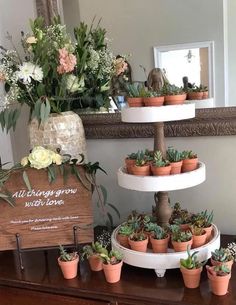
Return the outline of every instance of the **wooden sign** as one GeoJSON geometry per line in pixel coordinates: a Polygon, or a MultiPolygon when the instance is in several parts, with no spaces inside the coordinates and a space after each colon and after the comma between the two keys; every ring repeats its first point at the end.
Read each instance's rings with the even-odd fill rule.
{"type": "MultiPolygon", "coordinates": [[[[73,244],[73,226],[78,226],[77,237],[78,243],[85,243],[93,241],[93,226],[92,207],[91,192],[86,189],[74,175],[69,174],[65,186],[62,177],[59,173],[55,181],[49,185],[47,171],[34,169],[26,169],[32,189],[31,191],[28,190],[23,180],[21,171],[12,174],[5,184],[6,188],[11,192],[15,202],[15,207],[11,207],[8,203],[0,199],[0,250],[8,250],[17,248],[16,239],[15,234],[20,234],[21,248],[26,248],[49,247],[53,246],[73,244]]],[[[80,174],[84,179],[84,171],[82,167],[79,167],[80,174]]]]}

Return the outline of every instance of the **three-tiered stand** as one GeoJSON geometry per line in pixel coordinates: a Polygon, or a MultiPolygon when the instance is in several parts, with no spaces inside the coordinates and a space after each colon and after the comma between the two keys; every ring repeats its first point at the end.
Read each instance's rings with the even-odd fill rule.
{"type": "MultiPolygon", "coordinates": [[[[158,224],[163,225],[167,224],[170,218],[172,211],[168,199],[168,191],[183,189],[195,186],[205,181],[205,163],[199,162],[196,170],[190,172],[167,176],[137,176],[128,174],[125,167],[121,167],[118,171],[118,184],[124,188],[137,191],[155,192],[154,197],[156,205],[156,215],[158,224]]],[[[123,108],[121,112],[121,117],[123,122],[132,123],[153,123],[155,132],[154,135],[154,150],[160,150],[165,159],[166,153],[164,131],[164,122],[181,120],[195,117],[195,104],[185,104],[181,105],[154,107],[137,107],[123,108]]],[[[119,229],[119,225],[112,233],[112,244],[113,248],[122,252],[124,262],[130,265],[143,268],[154,269],[158,277],[163,277],[167,269],[179,268],[179,264],[180,258],[186,258],[186,252],[175,252],[171,249],[168,249],[168,253],[158,253],[149,252],[143,253],[126,248],[120,245],[116,238],[119,229]]],[[[220,247],[220,232],[214,224],[211,240],[206,245],[193,250],[198,252],[198,257],[201,262],[211,257],[211,252],[220,247]]]]}

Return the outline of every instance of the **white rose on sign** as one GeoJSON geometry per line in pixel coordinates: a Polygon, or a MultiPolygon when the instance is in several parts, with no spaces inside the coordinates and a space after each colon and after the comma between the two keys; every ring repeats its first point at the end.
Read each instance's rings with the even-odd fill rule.
{"type": "Polygon", "coordinates": [[[28,159],[30,163],[30,167],[32,167],[38,169],[42,169],[47,167],[52,164],[53,160],[52,159],[52,155],[51,151],[44,148],[40,146],[36,146],[36,148],[35,146],[30,154],[29,153],[28,159]]]}

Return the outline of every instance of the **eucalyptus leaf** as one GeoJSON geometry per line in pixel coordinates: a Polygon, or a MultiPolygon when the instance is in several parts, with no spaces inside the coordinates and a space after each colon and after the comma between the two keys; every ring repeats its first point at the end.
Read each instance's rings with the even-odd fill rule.
{"type": "Polygon", "coordinates": [[[27,172],[25,171],[23,171],[23,179],[25,183],[25,185],[26,185],[28,190],[31,191],[32,189],[28,176],[27,172]]]}

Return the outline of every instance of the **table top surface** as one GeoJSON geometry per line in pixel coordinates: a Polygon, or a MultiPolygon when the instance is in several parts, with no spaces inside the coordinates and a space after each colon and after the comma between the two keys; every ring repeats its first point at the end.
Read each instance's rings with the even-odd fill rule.
{"type": "MultiPolygon", "coordinates": [[[[17,252],[15,251],[5,251],[0,253],[1,262],[0,265],[0,285],[4,286],[27,289],[43,292],[72,296],[92,298],[103,300],[116,297],[121,300],[137,300],[137,304],[142,304],[143,301],[153,304],[158,302],[165,304],[218,305],[236,305],[236,267],[233,266],[231,279],[229,287],[229,292],[226,296],[218,297],[213,295],[210,291],[209,285],[205,269],[202,274],[200,287],[196,289],[188,289],[184,287],[183,281],[179,269],[167,270],[164,278],[157,278],[154,270],[144,269],[134,267],[124,264],[122,272],[121,281],[114,284],[110,284],[106,282],[103,272],[91,272],[86,261],[80,263],[78,277],[71,280],[65,280],[62,275],[57,262],[58,250],[52,249],[53,250],[23,252],[23,257],[25,269],[22,273],[19,266],[17,252]]],[[[222,245],[233,240],[233,236],[222,235],[222,245]]]]}

